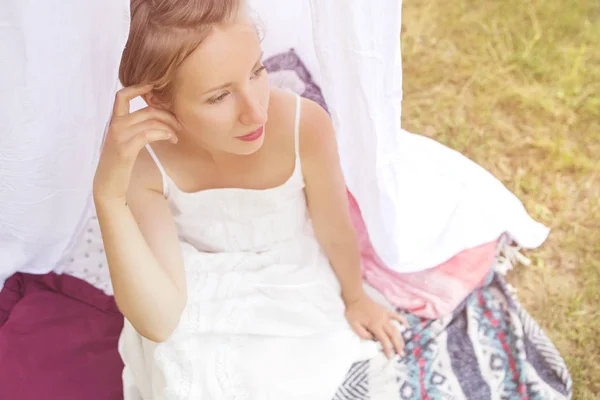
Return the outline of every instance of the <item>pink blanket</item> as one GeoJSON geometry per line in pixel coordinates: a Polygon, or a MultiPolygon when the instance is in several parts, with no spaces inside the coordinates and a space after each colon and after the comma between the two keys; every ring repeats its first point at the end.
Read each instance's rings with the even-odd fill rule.
{"type": "Polygon", "coordinates": [[[489,273],[495,260],[498,241],[491,242],[472,249],[465,250],[444,263],[435,268],[415,273],[399,274],[388,269],[378,257],[369,239],[365,224],[362,218],[358,204],[352,195],[348,192],[352,220],[358,235],[363,267],[362,271],[364,280],[384,295],[387,300],[397,308],[403,309],[418,316],[431,319],[436,319],[449,314],[475,289],[480,286],[489,273]]]}

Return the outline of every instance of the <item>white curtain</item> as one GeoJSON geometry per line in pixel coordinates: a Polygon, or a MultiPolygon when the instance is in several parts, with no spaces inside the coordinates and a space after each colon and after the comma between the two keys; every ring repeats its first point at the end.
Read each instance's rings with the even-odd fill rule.
{"type": "Polygon", "coordinates": [[[398,272],[413,272],[436,266],[463,250],[494,240],[506,231],[524,248],[538,247],[547,238],[548,230],[530,218],[519,200],[489,173],[463,156],[430,139],[404,131],[400,128],[402,87],[400,47],[401,0],[288,0],[284,3],[267,0],[254,0],[250,3],[264,21],[266,29],[265,48],[269,54],[295,47],[322,88],[336,127],[343,170],[349,188],[359,203],[374,247],[387,266],[398,272]]]}
{"type": "Polygon", "coordinates": [[[88,0],[0,0],[0,290],[5,279],[17,271],[42,274],[52,271],[79,237],[91,204],[91,185],[105,128],[108,122],[117,85],[118,67],[129,29],[129,0],[103,2],[88,0]]]}
{"type": "Polygon", "coordinates": [[[391,267],[397,267],[402,248],[396,243],[397,227],[401,224],[398,201],[405,193],[394,177],[396,173],[396,162],[402,151],[402,135],[400,127],[402,87],[400,41],[401,15],[401,2],[397,0],[362,0],[344,1],[343,7],[339,1],[311,0],[312,17],[315,48],[322,76],[322,89],[330,107],[337,133],[342,165],[348,186],[358,202],[375,248],[382,259],[391,267]]]}

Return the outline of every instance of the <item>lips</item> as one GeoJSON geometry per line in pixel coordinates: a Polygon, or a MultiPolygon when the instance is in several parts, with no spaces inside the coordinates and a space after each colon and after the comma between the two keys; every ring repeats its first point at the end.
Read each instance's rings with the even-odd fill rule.
{"type": "Polygon", "coordinates": [[[247,135],[237,137],[237,139],[248,142],[257,140],[258,139],[263,135],[264,131],[264,126],[261,126],[261,127],[247,135]]]}

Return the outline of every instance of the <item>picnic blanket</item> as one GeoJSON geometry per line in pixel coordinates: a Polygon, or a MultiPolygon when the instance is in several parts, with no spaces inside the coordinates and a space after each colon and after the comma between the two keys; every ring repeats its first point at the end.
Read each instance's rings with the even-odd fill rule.
{"type": "Polygon", "coordinates": [[[404,332],[406,356],[387,361],[383,355],[375,359],[355,364],[333,400],[407,400],[428,399],[433,400],[484,399],[513,400],[538,400],[571,399],[572,381],[564,361],[555,347],[532,318],[517,301],[500,273],[493,270],[484,285],[465,299],[452,315],[436,320],[429,320],[409,315],[410,328],[404,332]]]}

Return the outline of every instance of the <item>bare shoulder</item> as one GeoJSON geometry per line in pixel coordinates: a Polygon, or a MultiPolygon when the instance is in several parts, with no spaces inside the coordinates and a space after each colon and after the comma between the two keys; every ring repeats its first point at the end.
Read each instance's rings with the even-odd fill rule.
{"type": "MultiPolygon", "coordinates": [[[[302,152],[318,145],[322,140],[326,140],[333,135],[333,128],[329,115],[320,105],[313,101],[305,98],[301,98],[300,117],[300,140],[302,152]]],[[[297,96],[291,92],[279,89],[271,89],[271,99],[269,107],[269,124],[272,131],[281,133],[293,138],[295,125],[297,101],[297,96]]]]}
{"type": "Polygon", "coordinates": [[[293,93],[281,89],[273,88],[270,93],[270,97],[268,113],[269,117],[267,127],[269,132],[276,132],[283,135],[293,135],[293,126],[295,117],[296,97],[293,93]]]}
{"type": "Polygon", "coordinates": [[[300,148],[301,156],[306,157],[325,152],[337,152],[337,148],[334,128],[330,117],[326,110],[317,103],[308,99],[302,99],[302,103],[300,123],[300,148]]]}

